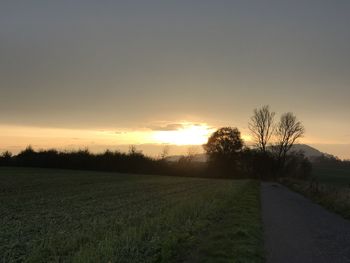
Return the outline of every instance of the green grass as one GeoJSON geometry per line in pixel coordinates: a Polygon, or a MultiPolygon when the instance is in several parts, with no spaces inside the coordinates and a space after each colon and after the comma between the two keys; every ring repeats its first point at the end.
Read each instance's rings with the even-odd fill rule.
{"type": "Polygon", "coordinates": [[[111,173],[17,168],[0,168],[0,262],[263,262],[262,230],[260,216],[259,186],[257,182],[241,180],[238,181],[141,175],[127,175],[111,173]]]}
{"type": "Polygon", "coordinates": [[[260,205],[257,201],[260,197],[259,185],[256,183],[250,183],[240,189],[240,193],[237,199],[232,199],[230,206],[224,215],[218,218],[217,222],[206,230],[202,235],[201,241],[189,258],[188,262],[259,262],[263,262],[263,254],[262,245],[263,241],[261,235],[262,229],[260,224],[261,220],[260,215],[260,205]]]}
{"type": "Polygon", "coordinates": [[[325,183],[337,186],[344,187],[344,186],[349,187],[350,185],[350,169],[343,168],[325,167],[320,167],[314,166],[313,169],[312,176],[322,183],[325,183]]]}

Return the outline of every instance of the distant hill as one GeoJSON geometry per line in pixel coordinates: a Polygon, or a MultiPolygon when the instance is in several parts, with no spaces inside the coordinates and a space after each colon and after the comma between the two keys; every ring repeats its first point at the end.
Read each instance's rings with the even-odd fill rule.
{"type": "MultiPolygon", "coordinates": [[[[297,144],[292,147],[291,151],[296,152],[303,152],[305,156],[311,160],[312,160],[323,155],[327,156],[331,156],[330,154],[324,153],[320,151],[317,149],[305,144],[297,144]]],[[[194,157],[194,161],[199,162],[206,162],[207,160],[207,156],[204,152],[203,154],[196,154],[194,157]]],[[[167,160],[173,162],[175,162],[179,160],[184,155],[173,155],[175,156],[171,156],[167,157],[167,160]]]]}
{"type": "Polygon", "coordinates": [[[291,151],[298,152],[303,152],[306,157],[311,158],[319,157],[323,155],[329,155],[326,153],[324,153],[318,150],[317,149],[305,144],[297,144],[292,147],[291,151]]]}
{"type": "Polygon", "coordinates": [[[330,154],[322,152],[317,149],[306,144],[296,144],[291,148],[291,152],[302,152],[305,156],[311,160],[315,159],[316,158],[324,155],[327,156],[331,156],[330,154]]]}

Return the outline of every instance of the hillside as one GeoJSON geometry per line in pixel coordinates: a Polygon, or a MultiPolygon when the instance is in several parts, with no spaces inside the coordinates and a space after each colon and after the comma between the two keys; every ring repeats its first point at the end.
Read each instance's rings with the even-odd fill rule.
{"type": "Polygon", "coordinates": [[[305,144],[297,144],[292,147],[292,151],[297,152],[303,152],[306,157],[310,158],[319,157],[323,155],[330,155],[326,153],[324,153],[315,148],[305,144]]]}

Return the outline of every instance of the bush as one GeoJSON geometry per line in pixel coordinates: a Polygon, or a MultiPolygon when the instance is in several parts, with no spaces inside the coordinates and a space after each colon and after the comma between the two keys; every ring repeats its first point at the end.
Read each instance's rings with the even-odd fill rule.
{"type": "Polygon", "coordinates": [[[310,161],[301,153],[292,153],[287,156],[287,158],[283,173],[284,176],[296,178],[301,179],[306,179],[310,177],[312,172],[312,165],[310,161]]]}
{"type": "Polygon", "coordinates": [[[242,155],[243,169],[245,174],[249,177],[254,177],[259,179],[263,179],[265,180],[273,178],[276,172],[277,162],[275,158],[272,153],[268,152],[265,153],[255,149],[248,149],[248,148],[243,151],[242,155]]]}

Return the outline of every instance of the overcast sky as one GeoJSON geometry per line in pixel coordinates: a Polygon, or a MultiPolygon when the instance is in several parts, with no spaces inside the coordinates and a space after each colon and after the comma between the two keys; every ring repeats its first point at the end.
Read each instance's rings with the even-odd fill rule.
{"type": "MultiPolygon", "coordinates": [[[[86,1],[28,1],[5,0],[0,3],[0,126],[7,126],[91,130],[138,130],[152,127],[160,122],[175,125],[181,121],[205,123],[212,127],[225,125],[236,126],[245,132],[253,108],[268,104],[278,113],[292,111],[303,121],[307,132],[303,142],[317,144],[340,145],[343,157],[350,158],[350,0],[270,1],[192,0],[86,1]]],[[[6,137],[5,130],[0,128],[0,139],[6,137]]],[[[332,152],[338,153],[335,147],[332,152]]]]}

